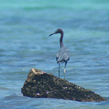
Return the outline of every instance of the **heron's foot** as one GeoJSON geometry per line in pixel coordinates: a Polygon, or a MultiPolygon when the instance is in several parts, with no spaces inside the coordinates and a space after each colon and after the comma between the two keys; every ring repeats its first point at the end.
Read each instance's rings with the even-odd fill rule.
{"type": "Polygon", "coordinates": [[[59,74],[59,79],[60,77],[60,72],[59,74]]]}
{"type": "Polygon", "coordinates": [[[66,76],[64,72],[64,78],[66,81],[66,76]]]}
{"type": "Polygon", "coordinates": [[[64,68],[64,78],[66,81],[66,74],[65,76],[66,68],[64,68]]]}

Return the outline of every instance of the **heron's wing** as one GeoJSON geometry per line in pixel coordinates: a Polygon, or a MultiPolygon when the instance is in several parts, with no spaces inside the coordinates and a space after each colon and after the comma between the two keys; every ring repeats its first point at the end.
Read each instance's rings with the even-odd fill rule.
{"type": "Polygon", "coordinates": [[[64,46],[62,47],[61,48],[58,52],[56,57],[57,63],[62,62],[67,62],[69,60],[70,56],[69,50],[64,46]]]}

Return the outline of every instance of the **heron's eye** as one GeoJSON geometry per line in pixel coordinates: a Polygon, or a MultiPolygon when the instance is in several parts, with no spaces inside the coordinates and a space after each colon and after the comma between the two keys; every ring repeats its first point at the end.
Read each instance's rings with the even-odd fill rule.
{"type": "Polygon", "coordinates": [[[55,31],[55,33],[58,33],[58,31],[55,31]]]}

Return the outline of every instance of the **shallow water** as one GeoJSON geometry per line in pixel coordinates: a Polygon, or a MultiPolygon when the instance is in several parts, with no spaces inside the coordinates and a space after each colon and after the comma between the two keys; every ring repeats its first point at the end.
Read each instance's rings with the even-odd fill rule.
{"type": "MultiPolygon", "coordinates": [[[[21,92],[21,88],[23,85],[31,68],[37,68],[49,73],[53,74],[58,76],[58,66],[55,59],[56,54],[59,48],[59,34],[48,38],[48,35],[55,31],[58,28],[62,28],[64,31],[64,44],[69,48],[70,52],[70,59],[67,65],[67,70],[66,74],[67,80],[73,83],[95,92],[108,99],[109,100],[109,38],[109,8],[107,5],[109,2],[108,0],[92,0],[86,1],[79,3],[79,5],[77,1],[70,1],[61,0],[57,2],[57,0],[52,1],[48,0],[46,2],[42,0],[37,0],[33,1],[27,0],[27,2],[19,0],[20,1],[10,0],[10,2],[8,0],[0,2],[0,65],[0,105],[1,109],[10,108],[8,109],[17,108],[29,108],[33,109],[36,108],[40,109],[44,108],[49,109],[55,109],[59,108],[64,109],[72,108],[79,109],[109,109],[109,101],[104,102],[80,102],[68,100],[56,99],[35,98],[23,97],[21,92]]],[[[64,63],[61,66],[61,78],[64,78],[63,71],[64,63]]]]}

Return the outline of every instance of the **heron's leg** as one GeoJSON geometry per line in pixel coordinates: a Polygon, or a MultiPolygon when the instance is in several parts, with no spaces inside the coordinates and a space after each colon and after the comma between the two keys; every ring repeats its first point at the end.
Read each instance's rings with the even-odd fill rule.
{"type": "Polygon", "coordinates": [[[64,73],[64,78],[66,81],[66,74],[65,76],[66,70],[67,61],[66,63],[65,61],[64,73]]]}
{"type": "Polygon", "coordinates": [[[59,74],[59,79],[60,77],[60,64],[59,62],[58,74],[59,74]]]}

